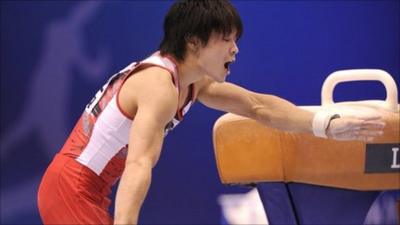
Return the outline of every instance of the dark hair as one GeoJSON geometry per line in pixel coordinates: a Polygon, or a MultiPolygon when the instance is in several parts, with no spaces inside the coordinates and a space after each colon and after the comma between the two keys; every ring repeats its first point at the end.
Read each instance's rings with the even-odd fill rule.
{"type": "Polygon", "coordinates": [[[237,39],[239,39],[243,31],[242,23],[239,14],[233,6],[228,0],[182,0],[174,3],[167,14],[164,20],[164,37],[160,45],[160,49],[161,55],[169,54],[176,58],[179,61],[183,61],[186,53],[186,45],[188,38],[195,37],[199,39],[203,45],[207,44],[212,32],[214,32],[228,36],[235,30],[237,35],[237,39]]]}

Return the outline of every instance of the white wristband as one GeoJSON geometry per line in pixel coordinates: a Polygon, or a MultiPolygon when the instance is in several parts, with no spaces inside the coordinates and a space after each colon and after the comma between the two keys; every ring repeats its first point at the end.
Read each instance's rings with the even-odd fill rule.
{"type": "Polygon", "coordinates": [[[339,115],[331,112],[323,111],[322,110],[315,113],[312,123],[313,134],[318,137],[327,138],[326,131],[332,119],[340,117],[339,115]]]}

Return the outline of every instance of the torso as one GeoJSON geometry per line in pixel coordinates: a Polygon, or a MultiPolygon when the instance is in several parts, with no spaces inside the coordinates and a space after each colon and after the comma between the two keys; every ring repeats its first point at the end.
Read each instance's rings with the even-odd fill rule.
{"type": "MultiPolygon", "coordinates": [[[[126,81],[141,70],[134,62],[108,81],[88,105],[60,153],[75,159],[81,164],[92,170],[98,177],[93,179],[102,179],[109,186],[115,183],[122,174],[126,157],[129,133],[131,124],[136,112],[135,104],[121,106],[118,98],[122,91],[122,87],[126,81]]],[[[172,61],[160,56],[156,54],[142,61],[140,65],[152,66],[154,64],[159,67],[165,68],[169,73],[172,82],[174,82],[178,95],[178,104],[179,108],[175,116],[165,127],[165,133],[175,128],[193,103],[196,91],[193,84],[179,91],[178,84],[177,71],[175,65],[172,61]]]]}

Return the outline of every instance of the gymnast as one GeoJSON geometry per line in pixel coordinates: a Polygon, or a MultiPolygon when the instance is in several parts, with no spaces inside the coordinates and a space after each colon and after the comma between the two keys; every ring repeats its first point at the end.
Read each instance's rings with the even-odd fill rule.
{"type": "Polygon", "coordinates": [[[140,209],[150,186],[153,168],[160,157],[164,136],[180,122],[194,102],[198,101],[211,108],[248,117],[270,127],[288,131],[309,133],[321,137],[339,140],[351,140],[372,141],[374,137],[381,135],[384,124],[379,116],[364,118],[349,118],[324,112],[313,113],[299,108],[287,101],[276,96],[253,92],[225,81],[230,72],[229,65],[234,63],[239,50],[237,44],[243,30],[241,19],[237,11],[228,0],[182,0],[174,3],[164,19],[164,36],[157,52],[142,61],[132,63],[110,78],[89,103],[60,151],[54,158],[43,176],[38,193],[38,206],[43,224],[137,224],[140,209]],[[109,213],[111,188],[121,177],[116,196],[114,218],[109,213]]]}

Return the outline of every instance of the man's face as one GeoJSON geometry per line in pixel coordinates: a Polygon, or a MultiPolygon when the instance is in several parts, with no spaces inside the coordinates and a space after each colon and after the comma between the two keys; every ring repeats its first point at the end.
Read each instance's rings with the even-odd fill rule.
{"type": "Polygon", "coordinates": [[[239,51],[239,50],[236,44],[236,33],[234,32],[227,36],[213,32],[211,35],[207,45],[200,47],[198,54],[198,64],[205,73],[205,74],[213,79],[218,82],[222,82],[225,81],[226,76],[230,73],[229,68],[229,64],[235,61],[235,56],[239,51]]]}

